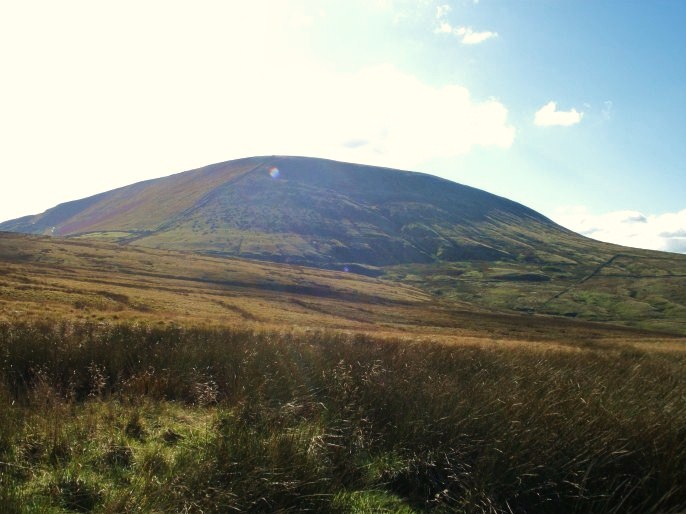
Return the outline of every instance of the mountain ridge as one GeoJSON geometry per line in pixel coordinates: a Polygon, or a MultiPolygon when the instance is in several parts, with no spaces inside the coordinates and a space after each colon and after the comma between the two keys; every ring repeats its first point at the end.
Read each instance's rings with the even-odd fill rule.
{"type": "Polygon", "coordinates": [[[536,225],[539,230],[564,232],[567,237],[576,237],[541,214],[517,202],[428,174],[313,158],[285,156],[263,156],[228,161],[164,177],[141,182],[57,206],[43,213],[1,223],[0,229],[28,233],[94,237],[159,248],[182,249],[328,267],[346,263],[379,266],[412,262],[429,262],[470,258],[496,259],[516,257],[494,238],[482,237],[482,228],[495,230],[500,238],[509,237],[520,252],[530,250],[527,238],[514,236],[502,227],[513,223],[536,225]]]}

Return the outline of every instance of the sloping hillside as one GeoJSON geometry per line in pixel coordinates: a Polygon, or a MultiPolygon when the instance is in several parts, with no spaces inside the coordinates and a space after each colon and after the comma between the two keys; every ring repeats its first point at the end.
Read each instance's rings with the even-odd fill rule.
{"type": "Polygon", "coordinates": [[[686,334],[686,256],[625,248],[588,239],[567,230],[525,206],[488,193],[425,174],[301,157],[257,157],[222,163],[137,184],[58,206],[43,213],[0,224],[2,230],[102,240],[129,246],[188,251],[221,257],[230,256],[356,272],[419,288],[442,300],[467,303],[482,308],[547,314],[614,323],[686,334]]]}
{"type": "Polygon", "coordinates": [[[163,324],[242,326],[307,331],[342,330],[405,338],[420,338],[461,343],[533,344],[543,347],[547,345],[594,346],[620,342],[652,347],[672,347],[679,339],[644,331],[552,317],[511,314],[445,298],[437,298],[420,289],[400,283],[342,272],[232,258],[224,258],[181,252],[121,246],[102,242],[6,233],[0,233],[0,323],[68,319],[101,322],[127,321],[163,324]]]}
{"type": "Polygon", "coordinates": [[[292,157],[266,157],[232,161],[159,179],[143,182],[85,199],[60,205],[43,213],[0,224],[0,229],[38,234],[92,237],[151,247],[197,251],[327,267],[341,267],[345,265],[384,266],[395,264],[469,260],[515,260],[524,258],[566,261],[570,248],[588,244],[586,240],[560,227],[536,212],[512,201],[472,188],[424,174],[316,159],[292,157]]]}

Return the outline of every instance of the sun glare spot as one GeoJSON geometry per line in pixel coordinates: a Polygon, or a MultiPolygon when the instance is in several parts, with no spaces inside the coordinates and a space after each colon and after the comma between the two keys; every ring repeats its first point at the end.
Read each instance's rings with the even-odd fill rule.
{"type": "Polygon", "coordinates": [[[275,179],[279,178],[280,174],[280,172],[278,168],[276,167],[271,167],[269,170],[269,175],[273,178],[275,179]]]}

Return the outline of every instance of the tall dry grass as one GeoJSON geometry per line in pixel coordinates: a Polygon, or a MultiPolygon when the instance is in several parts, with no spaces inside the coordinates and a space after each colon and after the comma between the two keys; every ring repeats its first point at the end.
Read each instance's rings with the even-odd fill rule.
{"type": "Polygon", "coordinates": [[[644,352],[622,347],[565,352],[451,346],[383,340],[361,334],[265,332],[232,329],[62,323],[0,324],[0,502],[11,512],[57,509],[103,512],[165,511],[208,512],[252,511],[384,512],[576,512],[622,513],[677,512],[686,509],[686,364],[683,354],[644,352]]]}

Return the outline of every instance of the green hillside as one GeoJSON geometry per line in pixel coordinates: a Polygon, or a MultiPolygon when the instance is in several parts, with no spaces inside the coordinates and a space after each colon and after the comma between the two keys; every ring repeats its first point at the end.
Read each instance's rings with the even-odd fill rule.
{"type": "Polygon", "coordinates": [[[418,287],[443,300],[465,302],[491,309],[557,315],[682,333],[686,333],[686,256],[630,249],[591,240],[565,229],[533,210],[501,197],[425,174],[310,158],[271,156],[231,161],[136,184],[58,206],[43,213],[1,223],[0,230],[103,240],[131,246],[196,252],[222,257],[230,256],[354,272],[418,287]]]}
{"type": "Polygon", "coordinates": [[[267,157],[232,161],[137,184],[55,207],[42,214],[0,224],[0,229],[30,233],[101,238],[150,247],[189,250],[327,267],[339,267],[351,263],[370,266],[482,259],[490,260],[535,257],[564,261],[570,244],[581,245],[585,241],[524,206],[479,190],[424,174],[316,159],[289,157],[267,157]]]}

